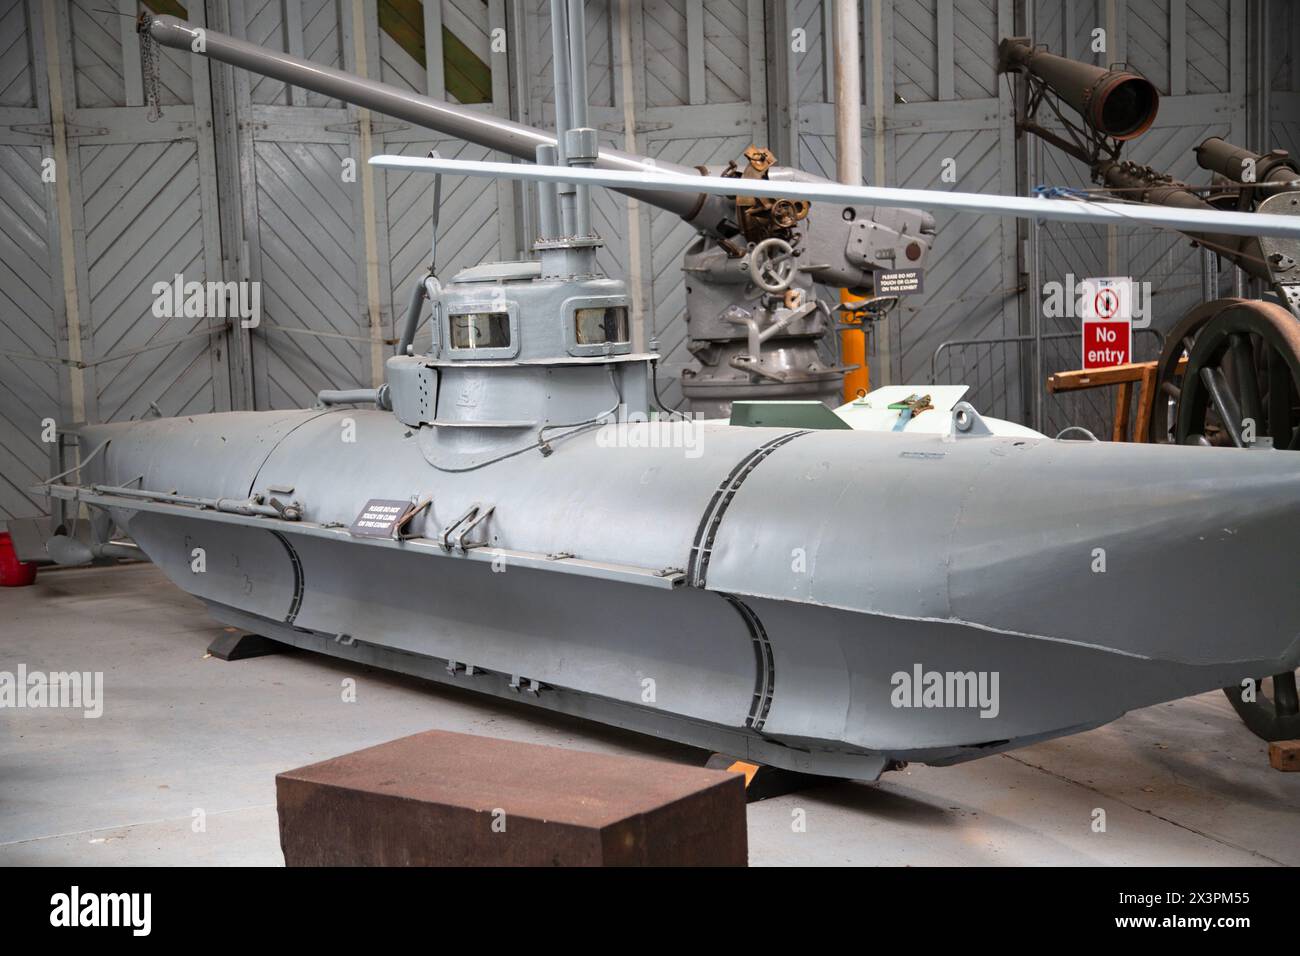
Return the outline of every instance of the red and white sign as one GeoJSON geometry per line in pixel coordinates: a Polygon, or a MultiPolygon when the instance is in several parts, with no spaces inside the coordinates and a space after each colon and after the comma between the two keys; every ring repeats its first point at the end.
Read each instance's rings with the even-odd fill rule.
{"type": "Polygon", "coordinates": [[[1094,369],[1130,363],[1132,359],[1132,280],[1127,277],[1102,277],[1081,280],[1082,349],[1082,369],[1094,369]]]}

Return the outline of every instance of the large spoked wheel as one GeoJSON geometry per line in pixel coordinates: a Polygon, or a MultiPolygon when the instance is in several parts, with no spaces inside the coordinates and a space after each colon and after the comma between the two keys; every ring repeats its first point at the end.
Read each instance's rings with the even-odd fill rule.
{"type": "Polygon", "coordinates": [[[1179,395],[1175,433],[1177,443],[1245,447],[1269,444],[1275,449],[1300,450],[1300,346],[1300,321],[1280,306],[1260,301],[1235,302],[1217,313],[1195,335],[1179,395]]]}
{"type": "Polygon", "coordinates": [[[1197,333],[1218,314],[1233,305],[1247,300],[1228,298],[1203,303],[1187,313],[1166,338],[1163,352],[1158,362],[1154,403],[1149,425],[1148,442],[1155,444],[1176,443],[1177,408],[1183,385],[1182,357],[1191,353],[1197,333]]]}
{"type": "MultiPolygon", "coordinates": [[[[1156,395],[1149,435],[1152,442],[1234,447],[1271,445],[1273,449],[1300,450],[1300,321],[1279,305],[1255,300],[1227,299],[1206,303],[1189,313],[1171,333],[1158,367],[1156,395]],[[1185,372],[1178,369],[1184,352],[1188,356],[1185,372]],[[1168,398],[1173,400],[1173,415],[1167,414],[1168,398]]],[[[1266,741],[1300,739],[1300,702],[1295,671],[1272,676],[1272,697],[1264,693],[1261,680],[1256,679],[1251,687],[1224,687],[1224,693],[1247,728],[1266,741]]]]}

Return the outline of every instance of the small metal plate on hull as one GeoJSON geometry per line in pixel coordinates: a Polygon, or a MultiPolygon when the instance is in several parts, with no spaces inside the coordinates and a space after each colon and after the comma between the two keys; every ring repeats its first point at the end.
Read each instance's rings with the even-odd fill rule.
{"type": "Polygon", "coordinates": [[[410,506],[410,501],[392,499],[370,499],[349,527],[349,533],[355,536],[366,537],[390,538],[395,537],[396,527],[410,506]]]}

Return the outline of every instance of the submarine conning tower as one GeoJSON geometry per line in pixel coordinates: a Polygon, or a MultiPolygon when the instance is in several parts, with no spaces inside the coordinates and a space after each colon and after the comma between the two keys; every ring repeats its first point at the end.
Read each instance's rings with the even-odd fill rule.
{"type": "MultiPolygon", "coordinates": [[[[595,258],[602,239],[592,230],[589,188],[568,184],[543,184],[538,190],[538,236],[533,246],[538,259],[485,263],[462,270],[445,286],[431,273],[414,291],[397,354],[387,361],[386,385],[377,398],[405,424],[419,430],[421,449],[434,467],[451,471],[471,470],[537,447],[548,455],[552,442],[627,415],[644,417],[649,411],[653,354],[633,352],[626,283],[602,274],[595,258]],[[427,353],[415,355],[414,339],[426,300],[431,304],[431,342],[427,353]]],[[[581,4],[551,0],[557,127],[556,143],[536,146],[538,163],[594,167],[598,154],[597,131],[587,126],[586,53],[581,4]]]]}

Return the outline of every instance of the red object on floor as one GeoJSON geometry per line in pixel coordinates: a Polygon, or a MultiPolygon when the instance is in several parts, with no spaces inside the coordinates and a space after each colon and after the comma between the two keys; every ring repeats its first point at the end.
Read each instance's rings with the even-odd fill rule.
{"type": "Polygon", "coordinates": [[[7,587],[20,587],[33,585],[36,579],[37,564],[30,562],[23,562],[19,560],[13,547],[10,535],[6,532],[0,532],[0,586],[7,587]]]}

